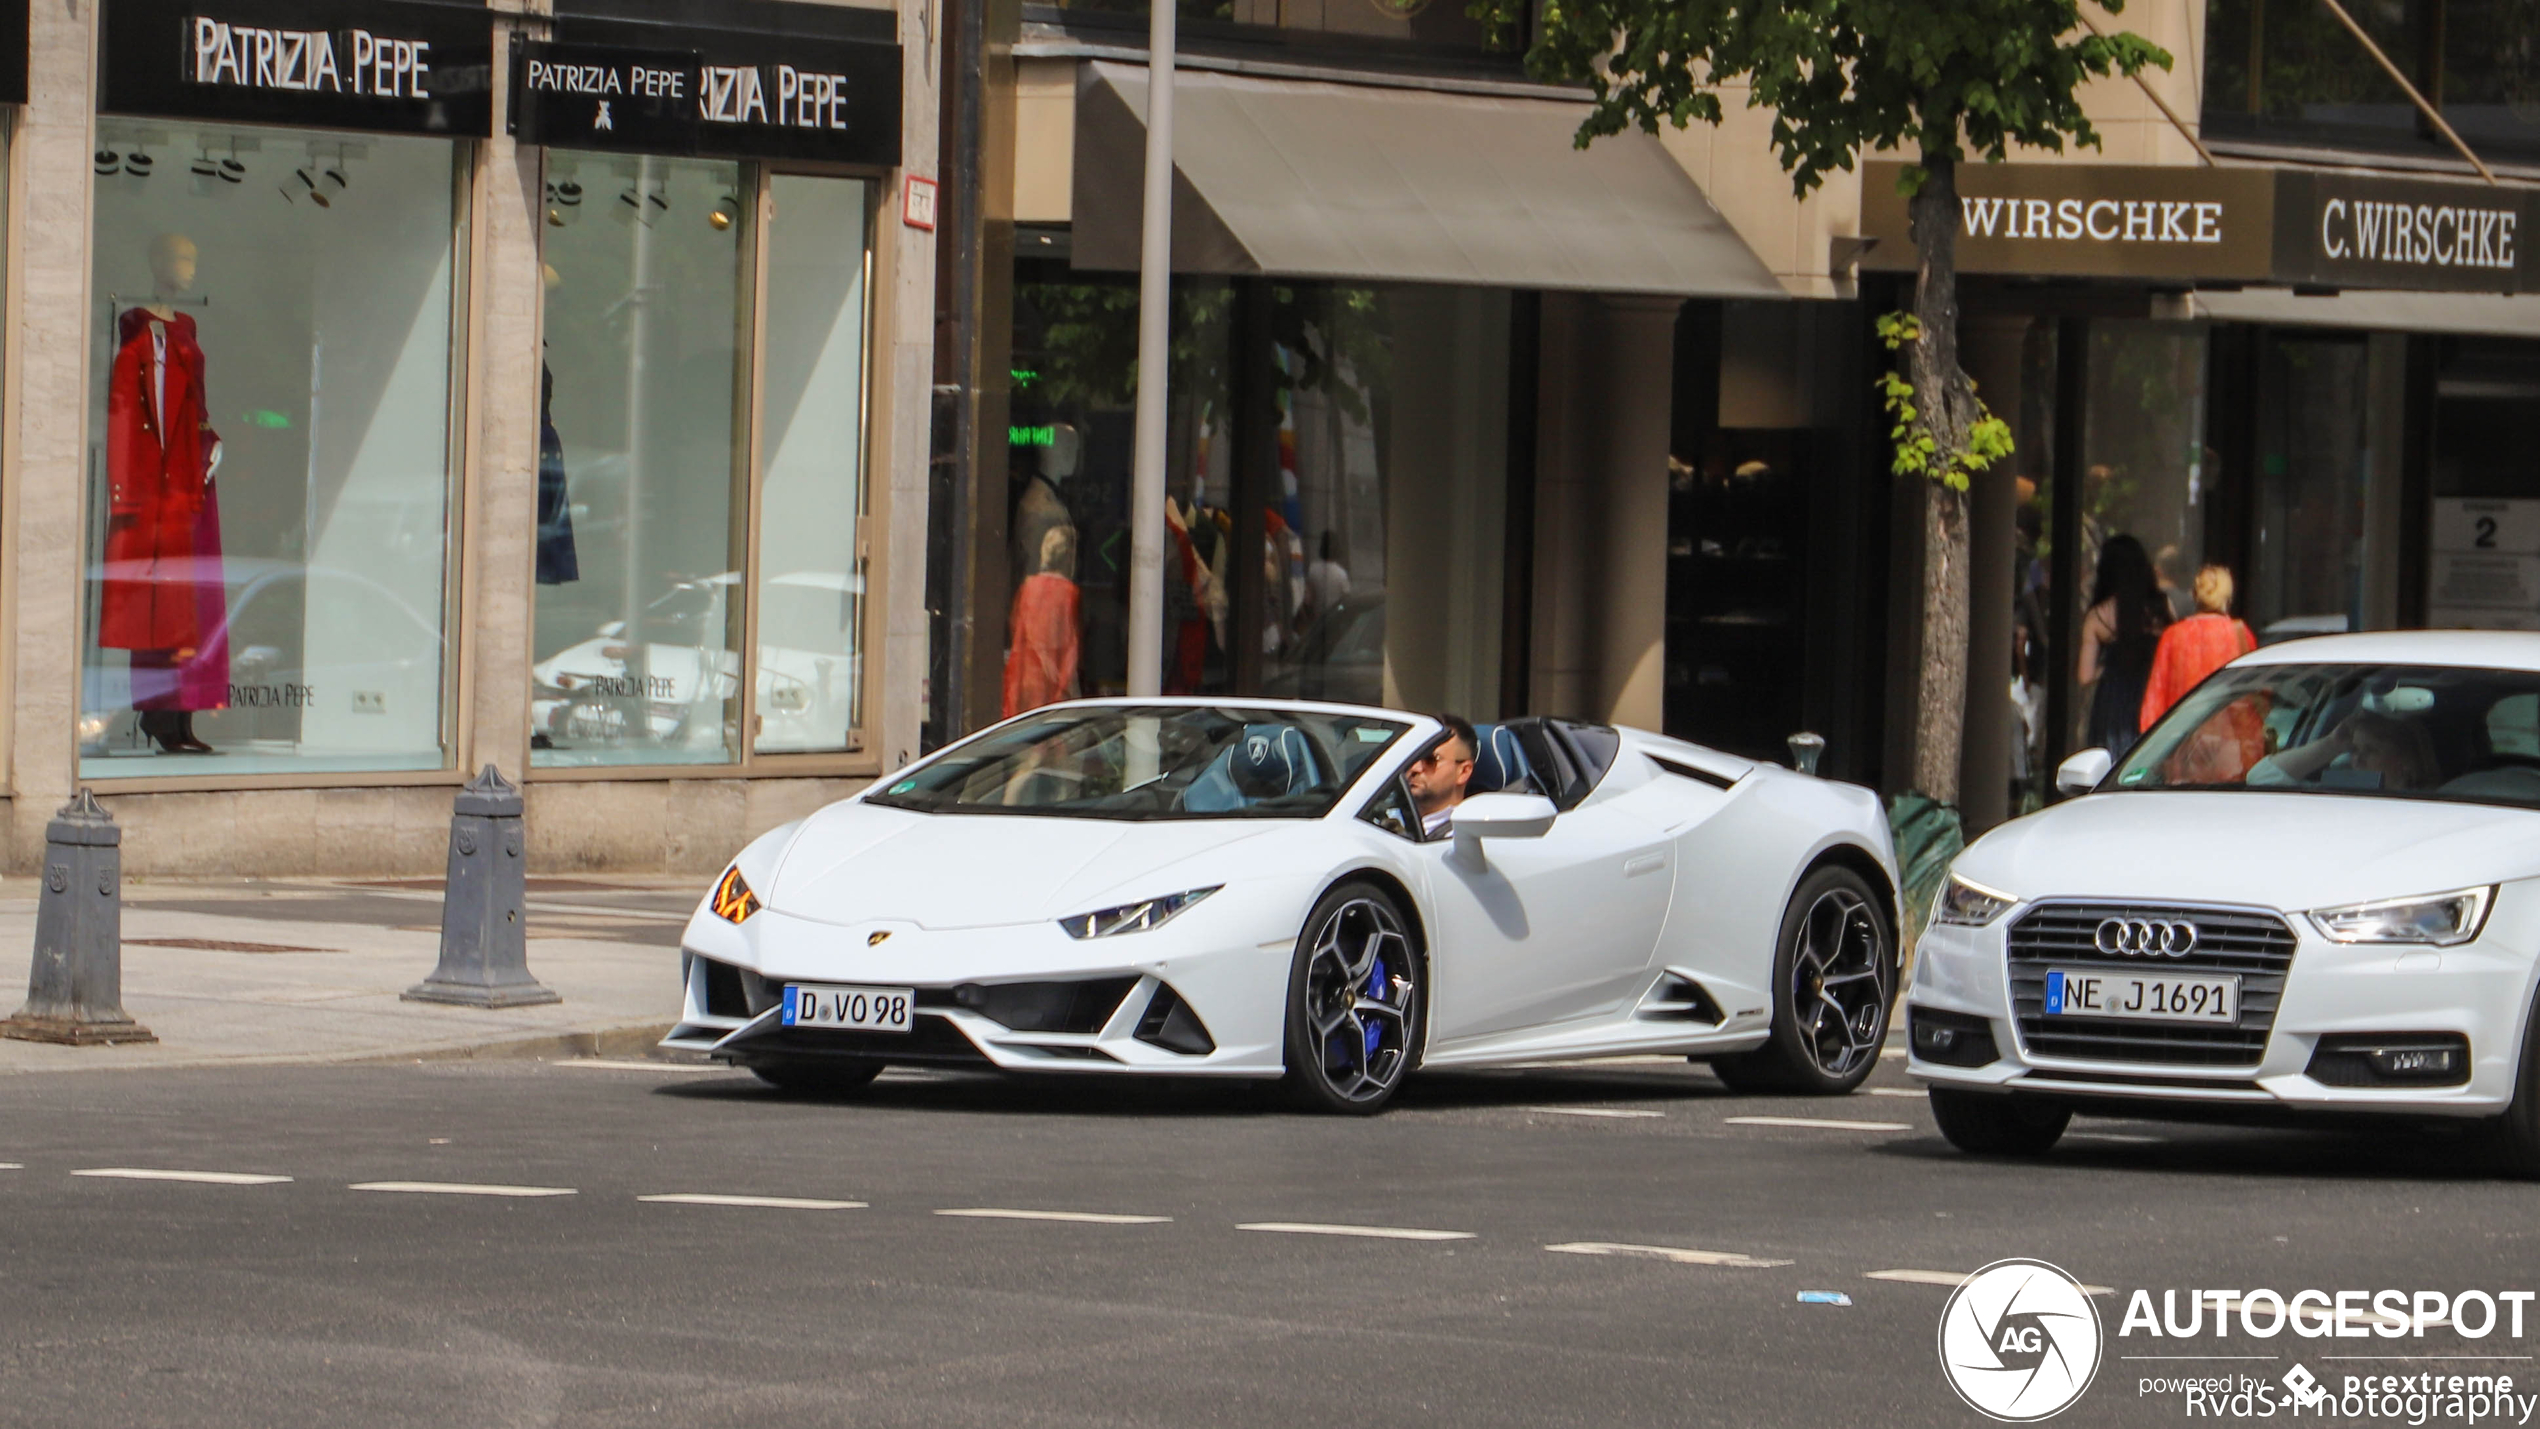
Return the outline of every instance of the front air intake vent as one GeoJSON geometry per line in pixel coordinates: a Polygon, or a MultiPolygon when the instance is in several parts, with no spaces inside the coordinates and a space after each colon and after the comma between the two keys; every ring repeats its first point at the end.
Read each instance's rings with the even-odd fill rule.
{"type": "Polygon", "coordinates": [[[1216,1050],[1213,1039],[1197,1015],[1170,985],[1160,983],[1134,1033],[1137,1040],[1183,1055],[1204,1056],[1216,1050]]]}
{"type": "Polygon", "coordinates": [[[1671,971],[1664,974],[1634,1014],[1642,1020],[1675,1021],[1717,1026],[1726,1020],[1725,1014],[1705,988],[1692,978],[1671,971]]]}

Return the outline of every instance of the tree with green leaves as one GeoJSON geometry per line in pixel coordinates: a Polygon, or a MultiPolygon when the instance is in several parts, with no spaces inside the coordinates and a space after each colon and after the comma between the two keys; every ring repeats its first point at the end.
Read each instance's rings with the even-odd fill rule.
{"type": "Polygon", "coordinates": [[[1801,197],[1869,151],[1912,154],[1903,179],[1918,256],[1913,312],[1884,318],[1879,329],[1903,367],[1881,379],[1894,427],[1896,473],[1927,482],[1923,610],[1924,650],[1917,701],[1915,787],[1946,803],[1956,802],[1966,694],[1968,607],[1967,492],[1971,477],[2010,452],[2009,429],[1987,413],[1959,362],[1955,242],[1961,221],[1956,168],[1972,154],[1999,162],[2013,143],[2053,151],[2101,142],[2077,95],[2086,80],[2172,64],[2167,52],[2132,33],[2103,34],[2085,23],[2074,0],[1472,0],[1469,10],[1503,42],[1532,31],[1527,63],[1540,79],[1590,85],[1595,105],[1577,133],[1579,147],[1626,129],[1722,121],[1721,85],[1743,83],[1751,106],[1772,111],[1771,143],[1801,197]]]}

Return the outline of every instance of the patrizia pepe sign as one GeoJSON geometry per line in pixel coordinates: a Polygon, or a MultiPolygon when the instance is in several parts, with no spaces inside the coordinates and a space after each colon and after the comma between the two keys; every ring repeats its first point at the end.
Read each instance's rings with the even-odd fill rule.
{"type": "Polygon", "coordinates": [[[397,132],[485,134],[490,126],[490,22],[483,8],[394,0],[330,4],[312,0],[109,0],[106,11],[101,109],[115,113],[397,132]]]}
{"type": "MultiPolygon", "coordinates": [[[[1968,164],[1958,170],[1961,216],[1957,260],[1969,272],[2283,284],[2308,286],[2506,292],[2540,287],[2540,275],[2523,239],[2534,191],[2446,181],[2265,167],[2187,168],[2084,164],[1968,164]]],[[[1905,199],[1895,190],[1901,164],[1878,161],[1864,166],[1863,233],[1881,240],[1863,262],[1873,270],[1910,271],[1915,261],[1905,199]]]]}
{"type": "Polygon", "coordinates": [[[802,158],[891,166],[898,162],[900,60],[898,46],[821,37],[792,37],[769,44],[782,55],[735,55],[731,47],[753,37],[730,32],[718,38],[718,53],[521,41],[513,48],[511,130],[525,143],[650,153],[802,158]]]}

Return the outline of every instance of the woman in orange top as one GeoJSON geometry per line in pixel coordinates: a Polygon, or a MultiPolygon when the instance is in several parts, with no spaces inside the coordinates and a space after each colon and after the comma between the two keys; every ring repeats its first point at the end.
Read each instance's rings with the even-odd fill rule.
{"type": "Polygon", "coordinates": [[[2177,701],[2216,670],[2256,648],[2257,641],[2247,625],[2229,614],[2235,586],[2228,568],[2208,564],[2200,569],[2192,585],[2199,613],[2168,628],[2160,637],[2141,707],[2141,727],[2148,731],[2177,701]]]}

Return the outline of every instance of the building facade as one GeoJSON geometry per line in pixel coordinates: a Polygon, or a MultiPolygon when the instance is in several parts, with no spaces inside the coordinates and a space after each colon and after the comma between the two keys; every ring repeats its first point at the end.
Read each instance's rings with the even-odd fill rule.
{"type": "MultiPolygon", "coordinates": [[[[1724,95],[1725,124],[1566,148],[1583,97],[1534,83],[1458,14],[1357,0],[1268,7],[1185,4],[1177,152],[1166,684],[1172,691],[1328,695],[1490,716],[1547,712],[1623,721],[1766,757],[1802,727],[1829,737],[1828,771],[1899,792],[1912,760],[1922,492],[1892,477],[1870,380],[1888,361],[1873,321],[1908,304],[1913,255],[1893,164],[1876,155],[1797,200],[1768,147],[1770,115],[1724,95]]],[[[2481,155],[2491,182],[2442,139],[2363,46],[2311,11],[2139,0],[2115,18],[2176,56],[2172,70],[2091,83],[2083,96],[2103,145],[1964,168],[1965,362],[2019,446],[1974,492],[1975,603],[1962,813],[1979,830],[2051,796],[2047,771],[2084,739],[2097,690],[2076,658],[2102,544],[2133,535],[2181,608],[2200,564],[2227,565],[2261,638],[2417,624],[2540,624],[2530,415],[2540,315],[2529,251],[2540,76],[2512,13],[2466,0],[2410,0],[2366,22],[2377,43],[2481,155]]],[[[1121,687],[1135,254],[1143,135],[1143,17],[1092,7],[1024,7],[1001,54],[1012,66],[990,226],[1005,253],[1002,444],[983,443],[965,527],[936,539],[972,554],[946,600],[977,633],[967,665],[937,669],[936,738],[1051,699],[1121,687]]]]}
{"type": "Polygon", "coordinates": [[[741,0],[711,8],[616,0],[505,8],[399,0],[117,1],[35,10],[24,31],[24,89],[8,120],[5,399],[0,405],[0,615],[12,868],[36,861],[48,817],[77,786],[93,788],[124,825],[127,867],[142,875],[437,873],[454,786],[488,763],[527,785],[534,868],[703,869],[761,829],[912,755],[923,690],[922,552],[935,106],[929,22],[916,10],[741,0]]]}

